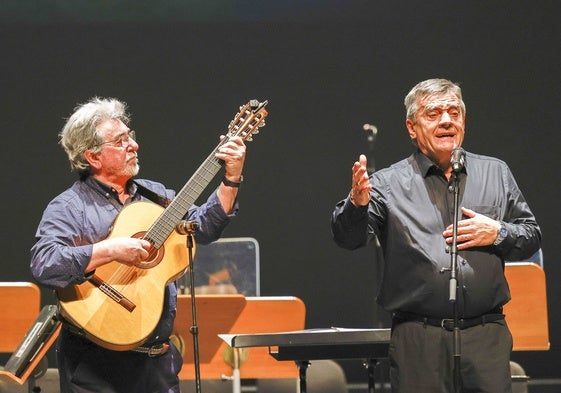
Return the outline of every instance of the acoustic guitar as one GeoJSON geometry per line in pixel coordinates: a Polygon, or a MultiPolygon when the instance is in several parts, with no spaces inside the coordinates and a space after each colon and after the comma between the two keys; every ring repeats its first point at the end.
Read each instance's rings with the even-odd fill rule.
{"type": "Polygon", "coordinates": [[[227,134],[201,165],[168,206],[164,208],[155,203],[140,201],[126,206],[119,214],[113,224],[109,237],[134,237],[148,240],[152,245],[148,259],[134,266],[130,266],[114,261],[99,267],[88,281],[57,291],[61,315],[80,330],[88,339],[105,348],[119,351],[130,350],[144,343],[155,329],[163,311],[165,286],[183,275],[189,266],[189,262],[184,231],[179,230],[183,219],[188,210],[223,166],[223,162],[215,157],[216,150],[236,135],[247,141],[251,141],[253,135],[258,133],[268,113],[266,109],[267,101],[261,102],[252,100],[240,107],[239,111],[229,125],[227,134]]]}

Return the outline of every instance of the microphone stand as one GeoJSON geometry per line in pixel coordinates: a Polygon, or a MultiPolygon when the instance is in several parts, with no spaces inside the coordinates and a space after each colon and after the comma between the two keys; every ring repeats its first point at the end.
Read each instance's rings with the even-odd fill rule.
{"type": "Polygon", "coordinates": [[[453,185],[454,199],[453,208],[454,212],[453,221],[453,238],[451,252],[450,276],[449,297],[449,302],[453,304],[453,313],[454,317],[453,332],[453,352],[454,368],[453,373],[454,391],[458,393],[462,392],[461,381],[460,363],[461,359],[461,342],[458,313],[458,309],[456,301],[457,289],[457,235],[459,200],[459,171],[453,170],[453,185]]]}
{"type": "Polygon", "coordinates": [[[199,358],[198,331],[196,307],[195,287],[194,266],[194,262],[193,251],[195,243],[193,235],[198,228],[198,224],[193,221],[185,222],[187,221],[183,221],[177,226],[176,230],[181,234],[186,234],[186,243],[188,251],[189,267],[190,290],[192,314],[192,325],[190,329],[190,332],[193,338],[194,358],[196,393],[201,393],[200,359],[199,358]]]}
{"type": "MultiPolygon", "coordinates": [[[[377,127],[367,123],[363,125],[363,129],[367,134],[367,144],[368,148],[367,159],[367,172],[370,177],[376,171],[375,160],[375,147],[378,131],[377,127]]],[[[376,302],[374,302],[375,323],[376,327],[381,328],[387,327],[391,325],[391,320],[388,313],[376,302]]],[[[374,243],[376,264],[375,266],[376,272],[376,277],[382,277],[384,268],[383,263],[383,253],[379,239],[376,235],[374,243]]],[[[377,281],[377,289],[379,289],[380,280],[377,281]]],[[[370,369],[371,364],[366,366],[366,367],[370,369]]]]}
{"type": "MultiPolygon", "coordinates": [[[[367,134],[367,144],[368,148],[367,159],[367,172],[369,176],[376,172],[375,157],[375,144],[377,137],[378,130],[376,126],[367,123],[363,125],[363,129],[367,134]]],[[[368,393],[375,393],[375,384],[374,384],[376,369],[380,365],[385,368],[385,365],[374,359],[367,359],[363,365],[367,369],[368,379],[368,393]]],[[[376,302],[374,302],[374,325],[378,328],[383,328],[391,325],[391,321],[389,318],[389,314],[376,302]]],[[[376,235],[374,244],[375,254],[375,268],[377,277],[382,277],[384,268],[383,265],[383,254],[380,242],[376,235]]],[[[387,375],[385,369],[382,369],[379,373],[383,375],[387,375]]],[[[378,280],[377,285],[378,290],[380,281],[378,280]]]]}

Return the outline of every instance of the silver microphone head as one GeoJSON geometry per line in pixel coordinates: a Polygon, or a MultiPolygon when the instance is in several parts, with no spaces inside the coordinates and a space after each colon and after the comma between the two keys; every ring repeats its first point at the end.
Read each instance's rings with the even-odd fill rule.
{"type": "Polygon", "coordinates": [[[367,123],[363,125],[363,130],[367,132],[371,132],[374,135],[376,135],[378,131],[376,126],[367,123]]]}

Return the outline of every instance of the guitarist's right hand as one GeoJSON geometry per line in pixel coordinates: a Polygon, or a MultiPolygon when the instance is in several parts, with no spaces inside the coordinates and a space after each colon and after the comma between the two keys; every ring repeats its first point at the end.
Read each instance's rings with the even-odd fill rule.
{"type": "Polygon", "coordinates": [[[151,245],[149,241],[143,239],[128,237],[119,237],[115,238],[109,238],[94,244],[92,254],[89,265],[86,269],[86,273],[95,269],[100,266],[113,261],[119,262],[128,265],[134,265],[148,258],[151,245]]]}

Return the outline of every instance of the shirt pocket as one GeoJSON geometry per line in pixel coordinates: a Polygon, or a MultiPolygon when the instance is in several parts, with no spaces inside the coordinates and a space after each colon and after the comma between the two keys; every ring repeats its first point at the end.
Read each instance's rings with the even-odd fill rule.
{"type": "MultiPolygon", "coordinates": [[[[495,220],[499,219],[499,210],[500,212],[499,206],[474,206],[470,207],[466,206],[467,208],[476,212],[477,213],[482,214],[495,220]]],[[[463,219],[466,219],[468,217],[463,216],[463,219]]]]}

